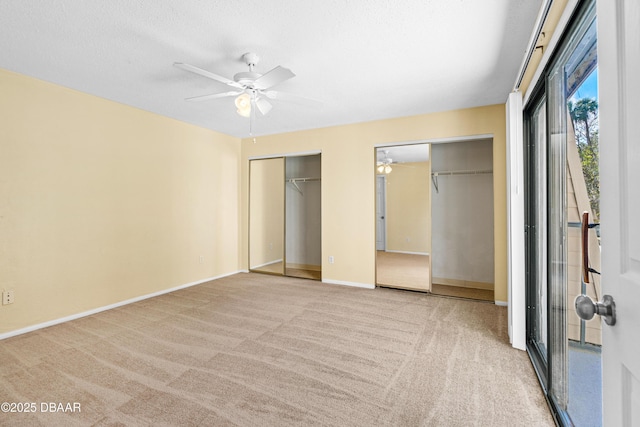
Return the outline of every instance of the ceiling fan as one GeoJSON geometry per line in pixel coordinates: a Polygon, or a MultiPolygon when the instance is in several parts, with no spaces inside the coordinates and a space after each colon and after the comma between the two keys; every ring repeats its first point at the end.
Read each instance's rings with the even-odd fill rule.
{"type": "Polygon", "coordinates": [[[242,57],[250,71],[236,73],[232,80],[200,68],[185,63],[175,62],[174,66],[182,69],[214,80],[225,84],[235,89],[227,92],[196,96],[185,99],[189,101],[203,101],[227,97],[236,97],[235,102],[238,114],[244,117],[250,117],[254,106],[262,115],[266,115],[273,107],[268,99],[281,99],[292,95],[268,89],[296,76],[292,71],[282,66],[278,66],[264,74],[257,73],[254,69],[260,58],[256,53],[245,53],[242,57]]]}

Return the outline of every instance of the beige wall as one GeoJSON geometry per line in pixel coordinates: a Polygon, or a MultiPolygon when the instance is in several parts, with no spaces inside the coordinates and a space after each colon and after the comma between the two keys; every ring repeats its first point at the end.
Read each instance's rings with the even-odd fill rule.
{"type": "Polygon", "coordinates": [[[256,144],[249,138],[242,140],[242,203],[240,251],[242,268],[247,268],[248,184],[248,159],[252,157],[320,150],[322,154],[322,244],[323,261],[322,270],[324,279],[370,285],[375,283],[375,145],[399,142],[422,141],[478,135],[493,134],[494,186],[495,288],[495,300],[507,301],[506,200],[506,129],[504,104],[489,106],[356,124],[289,133],[256,138],[256,144]],[[335,264],[328,264],[328,256],[334,256],[335,264]]]}
{"type": "Polygon", "coordinates": [[[420,162],[416,163],[406,163],[393,165],[392,173],[386,175],[386,193],[387,251],[426,253],[431,253],[431,240],[430,229],[431,217],[429,197],[431,183],[429,162],[420,162]]]}
{"type": "Polygon", "coordinates": [[[27,77],[0,70],[0,271],[0,289],[15,289],[15,304],[0,307],[0,334],[215,276],[238,271],[239,165],[240,144],[238,139],[27,77]]]}

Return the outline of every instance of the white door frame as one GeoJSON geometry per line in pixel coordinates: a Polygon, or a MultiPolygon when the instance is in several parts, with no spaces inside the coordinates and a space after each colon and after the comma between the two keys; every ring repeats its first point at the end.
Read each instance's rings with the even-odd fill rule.
{"type": "Polygon", "coordinates": [[[516,91],[509,95],[506,108],[507,136],[507,147],[506,151],[507,163],[507,225],[508,245],[507,249],[508,257],[508,334],[513,347],[522,350],[526,350],[526,297],[525,274],[525,229],[524,195],[523,112],[522,92],[516,91]]]}
{"type": "Polygon", "coordinates": [[[640,426],[640,309],[640,225],[638,221],[640,209],[640,193],[637,186],[640,181],[640,142],[638,138],[640,127],[638,120],[640,113],[640,84],[637,77],[640,73],[640,5],[637,0],[597,1],[600,123],[600,147],[602,240],[602,293],[612,296],[616,305],[617,323],[613,326],[602,324],[603,352],[603,420],[605,426],[640,426]]]}

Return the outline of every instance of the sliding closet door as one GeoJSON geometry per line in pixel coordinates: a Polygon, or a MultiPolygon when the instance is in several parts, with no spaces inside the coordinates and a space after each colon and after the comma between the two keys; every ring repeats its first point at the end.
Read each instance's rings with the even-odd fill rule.
{"type": "Polygon", "coordinates": [[[285,240],[286,254],[285,275],[290,276],[321,280],[321,263],[322,259],[321,246],[321,155],[314,155],[291,157],[286,157],[286,182],[285,199],[286,213],[285,240]]]}
{"type": "Polygon", "coordinates": [[[285,167],[283,158],[274,158],[270,159],[250,160],[249,216],[249,266],[251,271],[274,274],[284,275],[284,210],[285,198],[284,185],[285,177],[284,173],[285,167]]]}

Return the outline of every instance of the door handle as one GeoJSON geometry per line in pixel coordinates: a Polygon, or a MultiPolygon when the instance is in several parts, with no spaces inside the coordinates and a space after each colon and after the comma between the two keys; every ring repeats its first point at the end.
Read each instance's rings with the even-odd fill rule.
{"type": "Polygon", "coordinates": [[[615,303],[613,297],[609,295],[604,295],[602,301],[598,302],[594,302],[588,295],[578,295],[575,300],[575,309],[578,316],[585,321],[590,320],[597,314],[603,317],[607,325],[614,326],[616,322],[616,316],[615,303]]]}
{"type": "Polygon", "coordinates": [[[584,284],[589,282],[589,274],[592,270],[589,266],[588,231],[589,229],[589,216],[588,212],[584,212],[582,216],[581,232],[582,248],[582,262],[583,268],[582,275],[583,287],[582,294],[577,296],[574,303],[576,312],[579,318],[586,321],[590,320],[597,314],[603,317],[607,325],[613,326],[616,322],[616,318],[615,303],[613,297],[609,295],[604,295],[602,301],[598,302],[594,302],[590,297],[584,294],[584,284]]]}
{"type": "Polygon", "coordinates": [[[581,226],[582,259],[582,263],[583,269],[582,274],[584,283],[589,283],[589,248],[588,246],[589,216],[588,212],[583,212],[581,226]]]}

